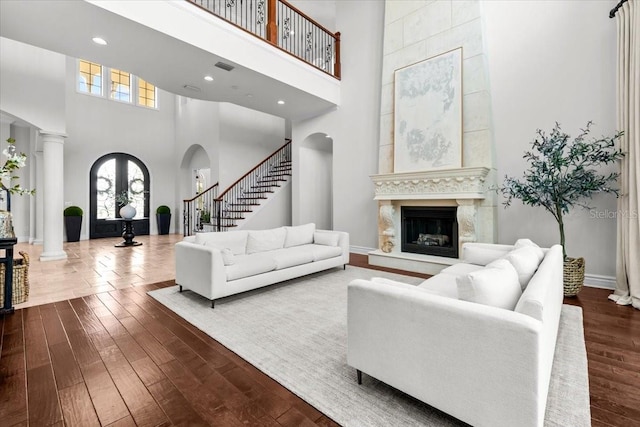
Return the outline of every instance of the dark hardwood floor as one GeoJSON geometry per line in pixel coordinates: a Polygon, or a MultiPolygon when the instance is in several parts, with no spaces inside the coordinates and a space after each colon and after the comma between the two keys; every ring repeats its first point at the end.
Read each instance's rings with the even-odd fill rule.
{"type": "MultiPolygon", "coordinates": [[[[172,281],[124,289],[22,309],[1,319],[2,335],[0,362],[0,426],[26,425],[131,426],[135,425],[296,426],[334,426],[334,422],[224,347],[145,294],[149,289],[173,285],[172,281]]],[[[564,302],[583,307],[589,367],[592,418],[593,426],[640,426],[640,311],[605,300],[609,291],[586,287],[579,295],[564,302]]],[[[352,254],[352,265],[370,267],[365,256],[352,254]]],[[[400,272],[421,277],[429,276],[400,272]]]]}

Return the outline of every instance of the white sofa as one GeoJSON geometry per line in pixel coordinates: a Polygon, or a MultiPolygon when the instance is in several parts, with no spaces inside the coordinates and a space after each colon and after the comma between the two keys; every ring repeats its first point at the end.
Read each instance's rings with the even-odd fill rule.
{"type": "Polygon", "coordinates": [[[316,230],[315,223],[292,227],[283,227],[266,230],[246,230],[200,233],[186,237],[175,245],[176,275],[176,284],[180,285],[180,291],[186,288],[211,300],[212,309],[216,299],[239,293],[339,266],[344,266],[349,263],[349,235],[345,232],[322,230],[316,230]]]}
{"type": "Polygon", "coordinates": [[[417,286],[382,279],[356,280],[348,285],[348,364],[356,369],[359,384],[363,372],[473,426],[512,427],[542,426],[544,418],[563,296],[563,262],[561,245],[541,250],[529,240],[519,240],[516,246],[473,243],[463,245],[463,262],[449,267],[417,286]]]}

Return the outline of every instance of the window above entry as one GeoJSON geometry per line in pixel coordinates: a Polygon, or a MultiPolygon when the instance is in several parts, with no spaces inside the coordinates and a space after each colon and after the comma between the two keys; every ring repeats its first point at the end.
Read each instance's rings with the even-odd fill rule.
{"type": "Polygon", "coordinates": [[[156,86],[126,71],[106,67],[100,64],[81,59],[77,61],[77,92],[121,102],[154,109],[158,109],[158,99],[156,86]],[[107,92],[102,88],[108,88],[107,92]]]}

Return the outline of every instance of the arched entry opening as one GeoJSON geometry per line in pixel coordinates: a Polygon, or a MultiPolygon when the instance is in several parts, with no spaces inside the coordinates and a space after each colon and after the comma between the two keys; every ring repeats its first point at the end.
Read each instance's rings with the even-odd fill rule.
{"type": "Polygon", "coordinates": [[[122,235],[122,221],[120,221],[119,207],[116,201],[116,195],[126,192],[136,210],[135,235],[149,235],[149,171],[142,161],[131,155],[124,153],[112,153],[101,157],[92,165],[90,173],[90,238],[115,237],[122,235]]]}
{"type": "Polygon", "coordinates": [[[325,133],[317,133],[309,136],[302,141],[299,160],[300,164],[300,173],[299,179],[301,192],[300,197],[300,217],[301,223],[314,222],[318,229],[333,229],[333,139],[325,133]]]}

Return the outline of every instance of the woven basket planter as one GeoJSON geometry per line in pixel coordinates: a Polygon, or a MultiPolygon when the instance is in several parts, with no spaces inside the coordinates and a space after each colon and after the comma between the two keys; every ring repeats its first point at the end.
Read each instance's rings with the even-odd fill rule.
{"type": "Polygon", "coordinates": [[[564,296],[574,296],[579,293],[584,283],[585,267],[585,263],[584,258],[571,258],[567,257],[564,261],[563,277],[564,281],[564,296]]]}
{"type": "MultiPolygon", "coordinates": [[[[29,267],[29,257],[27,252],[19,252],[23,259],[13,259],[13,272],[12,295],[12,305],[22,303],[28,300],[29,292],[28,267],[29,267]]],[[[5,264],[0,264],[0,306],[4,305],[5,264]]]]}

